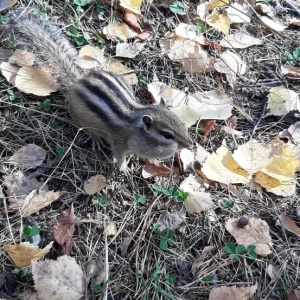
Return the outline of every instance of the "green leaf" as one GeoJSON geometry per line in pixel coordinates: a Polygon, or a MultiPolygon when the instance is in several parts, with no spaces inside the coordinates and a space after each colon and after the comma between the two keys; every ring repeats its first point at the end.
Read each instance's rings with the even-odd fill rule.
{"type": "Polygon", "coordinates": [[[300,47],[296,48],[293,52],[293,56],[298,59],[300,59],[300,47]]]}
{"type": "Polygon", "coordinates": [[[159,244],[160,249],[165,251],[165,249],[166,251],[168,247],[168,243],[167,239],[164,239],[164,238],[160,240],[160,246],[159,244]]]}
{"type": "Polygon", "coordinates": [[[209,275],[204,277],[203,276],[202,281],[207,282],[212,282],[213,278],[213,276],[211,275],[209,275]]]}
{"type": "Polygon", "coordinates": [[[78,46],[80,46],[84,44],[85,40],[84,36],[81,35],[77,37],[76,36],[75,41],[78,46]]]}
{"type": "Polygon", "coordinates": [[[50,110],[50,99],[46,99],[46,100],[43,101],[45,102],[39,102],[38,107],[44,111],[47,112],[51,111],[50,110]]]}
{"type": "Polygon", "coordinates": [[[256,248],[256,246],[254,245],[250,245],[247,247],[247,251],[250,252],[255,252],[256,248]]]}
{"type": "Polygon", "coordinates": [[[255,260],[256,258],[257,260],[257,254],[254,252],[249,252],[248,255],[249,257],[255,260]]]}
{"type": "Polygon", "coordinates": [[[295,63],[293,55],[287,51],[285,51],[285,54],[289,63],[292,65],[296,64],[295,63]]]}
{"type": "Polygon", "coordinates": [[[169,239],[173,238],[174,234],[174,231],[170,229],[166,229],[165,231],[165,235],[167,239],[169,239]]]}
{"type": "Polygon", "coordinates": [[[169,7],[172,12],[178,14],[179,14],[184,11],[184,10],[186,7],[187,6],[183,3],[178,1],[174,1],[169,7]]]}
{"type": "Polygon", "coordinates": [[[98,293],[102,292],[102,286],[99,284],[92,284],[91,286],[91,290],[96,293],[98,293]]]}
{"type": "Polygon", "coordinates": [[[234,202],[230,200],[223,200],[221,203],[221,204],[223,207],[224,208],[233,208],[234,204],[234,202]]]}
{"type": "Polygon", "coordinates": [[[92,204],[97,205],[101,202],[96,198],[93,198],[92,200],[92,204]]]}
{"type": "Polygon", "coordinates": [[[243,245],[239,244],[236,246],[235,252],[236,254],[240,254],[244,252],[245,252],[246,249],[243,245]]]}
{"type": "Polygon", "coordinates": [[[229,254],[233,254],[231,253],[235,254],[235,250],[236,248],[234,244],[230,242],[225,245],[225,251],[229,254]]]}
{"type": "Polygon", "coordinates": [[[0,274],[0,288],[5,284],[6,280],[4,275],[2,274],[0,274]]]}
{"type": "Polygon", "coordinates": [[[67,148],[64,148],[56,147],[56,152],[59,158],[62,159],[66,152],[67,152],[67,148]]]}
{"type": "Polygon", "coordinates": [[[97,205],[103,208],[107,206],[107,195],[105,194],[100,195],[102,196],[95,197],[92,199],[92,203],[95,205],[97,205]]]}
{"type": "Polygon", "coordinates": [[[4,16],[0,15],[0,23],[6,22],[7,19],[6,16],[4,16]]]}
{"type": "Polygon", "coordinates": [[[91,38],[89,34],[90,33],[85,32],[84,34],[83,32],[83,36],[86,41],[90,40],[91,38]]]}
{"type": "Polygon", "coordinates": [[[229,255],[229,258],[232,259],[236,259],[239,257],[237,255],[232,253],[232,254],[229,255]]]}
{"type": "Polygon", "coordinates": [[[79,32],[74,28],[69,29],[66,33],[68,36],[75,37],[73,38],[79,37],[79,32]]]}
{"type": "Polygon", "coordinates": [[[143,197],[137,194],[132,195],[134,196],[134,198],[137,203],[144,204],[146,201],[147,200],[143,197]]]}
{"type": "Polygon", "coordinates": [[[146,76],[142,74],[138,74],[137,76],[139,81],[146,84],[148,83],[148,80],[146,76]]]}

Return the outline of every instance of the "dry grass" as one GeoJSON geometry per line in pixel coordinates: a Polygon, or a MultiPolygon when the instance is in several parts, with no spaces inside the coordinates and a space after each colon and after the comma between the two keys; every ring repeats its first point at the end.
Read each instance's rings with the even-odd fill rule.
{"type": "MultiPolygon", "coordinates": [[[[103,260],[105,248],[104,240],[101,234],[103,230],[103,220],[116,222],[118,230],[117,236],[108,239],[109,269],[108,299],[168,299],[153,283],[154,272],[158,266],[164,274],[177,274],[173,285],[167,285],[163,275],[157,277],[159,285],[175,299],[207,299],[212,287],[224,285],[250,285],[258,283],[258,290],[253,299],[285,299],[288,291],[300,286],[299,265],[299,239],[275,225],[278,215],[283,212],[291,216],[294,209],[299,207],[299,184],[295,197],[280,198],[264,191],[262,195],[248,191],[249,198],[247,202],[234,196],[226,189],[218,187],[208,189],[216,206],[216,219],[213,223],[208,215],[204,213],[196,217],[187,215],[183,227],[174,233],[174,246],[165,251],[160,250],[158,236],[151,228],[164,210],[159,210],[156,205],[159,201],[151,189],[152,180],[141,178],[141,161],[134,156],[131,161],[132,177],[130,181],[116,170],[110,153],[91,152],[91,144],[85,142],[86,135],[72,124],[62,94],[51,94],[51,111],[46,113],[37,108],[38,101],[45,100],[24,94],[11,103],[6,92],[12,88],[1,76],[0,95],[0,146],[1,160],[0,171],[2,176],[13,174],[17,169],[6,164],[5,160],[22,146],[33,142],[47,150],[46,167],[37,179],[48,182],[49,189],[68,191],[66,196],[32,216],[41,229],[44,246],[52,239],[52,227],[58,214],[73,203],[77,221],[75,227],[74,244],[72,254],[81,266],[94,257],[103,260]],[[254,260],[243,257],[231,262],[224,250],[225,243],[234,241],[223,225],[229,217],[243,216],[260,217],[269,224],[273,243],[272,255],[254,260]],[[92,197],[84,194],[82,188],[85,180],[94,174],[105,174],[110,183],[104,192],[108,197],[108,206],[103,209],[92,204],[92,197]],[[200,268],[198,277],[193,278],[190,272],[191,265],[207,244],[215,247],[200,268]],[[272,282],[266,271],[270,263],[280,268],[281,279],[272,282]],[[50,164],[57,156],[57,147],[68,151],[64,159],[57,164],[50,164]],[[146,204],[135,208],[133,197],[134,192],[146,198],[146,204]],[[133,238],[123,258],[119,248],[126,237],[133,238]],[[218,203],[223,199],[235,201],[234,209],[224,209],[218,203]],[[91,223],[80,222],[89,215],[94,219],[100,220],[100,228],[91,223]],[[48,129],[51,123],[57,123],[58,129],[53,130],[48,129]],[[212,275],[213,280],[205,282],[204,278],[212,275]]],[[[162,54],[158,43],[167,31],[172,31],[179,22],[190,22],[187,16],[176,16],[167,9],[156,5],[160,1],[156,1],[143,7],[143,22],[151,25],[154,35],[140,55],[133,59],[125,60],[125,64],[145,76],[150,83],[155,75],[162,81],[172,86],[190,91],[207,91],[222,85],[227,93],[233,97],[236,107],[234,113],[238,118],[238,130],[242,131],[246,140],[252,136],[253,126],[245,116],[249,116],[256,122],[261,116],[268,89],[274,86],[283,85],[300,93],[300,81],[283,79],[279,74],[280,66],[285,58],[284,50],[292,52],[300,44],[300,30],[286,30],[283,35],[266,30],[256,21],[232,29],[231,33],[243,31],[264,40],[264,46],[249,48],[239,52],[251,67],[243,78],[239,78],[237,86],[233,91],[221,76],[215,72],[200,74],[188,74],[162,54]]],[[[104,42],[102,46],[108,55],[114,55],[114,44],[99,34],[98,29],[113,21],[122,21],[122,11],[108,7],[105,13],[104,20],[100,22],[95,18],[95,7],[91,6],[84,14],[80,14],[80,24],[78,28],[90,33],[93,46],[100,37],[104,42]]],[[[33,283],[25,277],[13,274],[14,266],[4,251],[0,249],[1,272],[7,281],[0,289],[0,298],[15,299],[20,293],[33,288],[33,283]]],[[[6,214],[3,207],[0,217],[0,244],[19,242],[21,220],[18,213],[6,214]]],[[[68,26],[76,19],[73,1],[42,1],[43,6],[52,17],[57,17],[68,26]]],[[[281,119],[268,117],[261,120],[256,129],[255,137],[264,144],[276,137],[281,130],[289,126],[281,119]]],[[[213,131],[203,146],[211,152],[217,149],[225,136],[232,149],[236,146],[230,137],[213,131]]],[[[141,83],[134,87],[137,96],[145,102],[148,97],[147,84],[141,83]]],[[[168,187],[178,184],[177,179],[171,176],[164,184],[168,187]]],[[[55,258],[59,255],[55,247],[46,258],[55,258]]],[[[188,2],[191,13],[196,8],[198,1],[188,2]]],[[[192,129],[193,139],[199,143],[201,136],[192,129]]],[[[90,293],[90,299],[99,299],[102,294],[90,293]]],[[[24,0],[17,6],[25,8],[30,2],[24,0]]],[[[171,201],[165,201],[170,211],[175,204],[171,201]]],[[[6,47],[12,43],[5,38],[1,46],[6,47]]],[[[181,175],[181,180],[188,175],[191,171],[181,175]]],[[[166,164],[174,164],[169,159],[166,164]]]]}

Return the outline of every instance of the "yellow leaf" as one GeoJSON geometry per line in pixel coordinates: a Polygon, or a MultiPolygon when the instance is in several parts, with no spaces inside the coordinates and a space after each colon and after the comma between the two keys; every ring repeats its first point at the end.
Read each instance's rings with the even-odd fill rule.
{"type": "Polygon", "coordinates": [[[215,12],[209,16],[206,20],[207,23],[211,26],[219,31],[223,32],[226,35],[228,35],[230,27],[231,21],[229,17],[218,12],[215,12]]]}
{"type": "Polygon", "coordinates": [[[124,7],[124,8],[129,10],[135,13],[140,15],[141,13],[140,9],[141,7],[141,0],[120,0],[120,6],[124,7]]]}
{"type": "Polygon", "coordinates": [[[8,253],[10,257],[13,261],[17,267],[22,268],[31,265],[31,260],[36,261],[40,259],[46,255],[50,250],[52,246],[53,242],[52,240],[45,248],[41,249],[37,246],[31,244],[27,242],[22,243],[17,245],[7,245],[9,244],[4,245],[4,248],[8,253]]]}

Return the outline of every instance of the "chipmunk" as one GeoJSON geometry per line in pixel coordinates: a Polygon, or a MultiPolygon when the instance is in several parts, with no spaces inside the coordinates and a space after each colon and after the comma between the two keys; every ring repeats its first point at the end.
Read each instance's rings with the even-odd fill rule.
{"type": "Polygon", "coordinates": [[[63,35],[56,25],[52,24],[46,17],[32,10],[27,12],[15,10],[9,13],[7,24],[14,33],[16,42],[26,48],[33,48],[38,60],[46,62],[66,91],[66,95],[69,105],[71,117],[77,125],[87,130],[92,138],[96,140],[103,139],[109,143],[114,156],[121,171],[128,172],[126,160],[126,154],[135,154],[144,158],[166,158],[174,155],[176,151],[191,146],[191,140],[187,130],[182,122],[164,104],[158,105],[142,105],[137,102],[130,86],[125,83],[121,76],[102,70],[96,70],[87,72],[79,67],[76,62],[78,55],[77,51],[63,35]]]}

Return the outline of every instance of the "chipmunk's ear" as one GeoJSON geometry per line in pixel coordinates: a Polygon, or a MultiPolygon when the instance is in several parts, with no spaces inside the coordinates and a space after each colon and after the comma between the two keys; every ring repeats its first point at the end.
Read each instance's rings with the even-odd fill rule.
{"type": "Polygon", "coordinates": [[[142,118],[143,126],[145,130],[145,131],[149,131],[150,128],[153,122],[153,118],[152,117],[148,115],[144,115],[142,118]]]}

